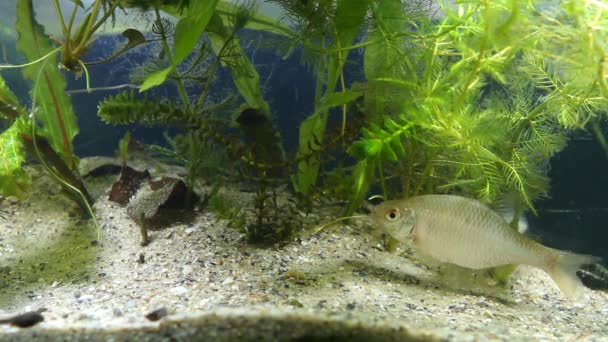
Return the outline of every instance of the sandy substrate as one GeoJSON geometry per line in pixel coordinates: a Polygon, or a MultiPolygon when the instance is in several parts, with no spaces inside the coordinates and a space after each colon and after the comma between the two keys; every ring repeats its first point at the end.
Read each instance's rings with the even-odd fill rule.
{"type": "MultiPolygon", "coordinates": [[[[608,341],[608,293],[586,290],[584,300],[577,304],[567,301],[547,275],[536,269],[521,266],[512,277],[511,284],[502,290],[480,285],[485,282],[468,274],[456,276],[452,268],[427,268],[411,257],[387,253],[364,220],[327,229],[316,235],[307,234],[281,248],[259,248],[248,245],[243,235],[209,212],[203,211],[183,222],[177,221],[164,228],[151,232],[152,242],[146,247],[140,246],[139,229],[120,206],[108,201],[104,195],[114,177],[96,181],[92,186],[99,197],[95,207],[101,227],[101,241],[96,245],[97,232],[89,221],[81,220],[70,202],[57,194],[59,190],[45,175],[34,176],[34,191],[22,201],[4,199],[0,207],[7,212],[5,220],[0,220],[0,317],[32,310],[44,309],[45,321],[31,328],[22,329],[6,325],[0,325],[0,340],[56,340],[110,340],[187,340],[195,336],[217,340],[302,339],[313,338],[375,340],[515,340],[608,341]],[[157,322],[146,319],[146,314],[163,307],[168,314],[157,322]]],[[[330,219],[324,215],[307,218],[312,224],[330,219]]],[[[159,166],[150,170],[156,177],[167,170],[159,166]]]]}

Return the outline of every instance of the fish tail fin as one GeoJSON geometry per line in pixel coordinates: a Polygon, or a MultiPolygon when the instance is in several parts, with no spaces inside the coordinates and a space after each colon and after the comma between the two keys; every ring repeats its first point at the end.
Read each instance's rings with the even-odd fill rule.
{"type": "Polygon", "coordinates": [[[554,258],[545,269],[564,294],[571,300],[579,300],[582,296],[582,290],[584,286],[576,274],[576,271],[586,264],[593,264],[599,262],[601,258],[589,255],[577,254],[559,251],[557,251],[557,258],[554,258]]]}

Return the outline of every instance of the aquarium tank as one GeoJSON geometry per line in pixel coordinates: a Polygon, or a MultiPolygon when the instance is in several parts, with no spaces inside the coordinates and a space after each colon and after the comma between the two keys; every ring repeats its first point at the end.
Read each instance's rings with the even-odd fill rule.
{"type": "Polygon", "coordinates": [[[521,0],[7,0],[0,4],[4,18],[0,23],[0,340],[190,340],[352,340],[572,339],[599,340],[608,336],[608,270],[608,196],[608,2],[601,0],[543,1],[521,0]]]}

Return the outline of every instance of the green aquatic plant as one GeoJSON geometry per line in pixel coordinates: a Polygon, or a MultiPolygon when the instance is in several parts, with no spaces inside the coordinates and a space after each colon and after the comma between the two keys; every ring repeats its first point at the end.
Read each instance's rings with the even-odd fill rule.
{"type": "MultiPolygon", "coordinates": [[[[154,150],[187,167],[187,186],[192,191],[195,180],[202,176],[208,163],[210,148],[222,148],[230,160],[237,165],[241,176],[255,185],[254,214],[253,222],[247,226],[246,232],[252,242],[270,244],[292,235],[297,229],[286,225],[292,215],[278,215],[291,212],[277,205],[275,192],[270,188],[279,179],[288,176],[288,170],[304,158],[287,159],[284,154],[279,133],[270,120],[269,106],[262,97],[257,72],[241,48],[237,34],[253,20],[253,27],[280,28],[279,24],[271,25],[253,11],[252,3],[247,2],[236,7],[218,3],[219,12],[211,15],[208,22],[202,23],[208,15],[190,7],[184,8],[184,15],[175,26],[175,31],[161,19],[158,8],[154,9],[157,18],[152,30],[161,42],[164,59],[158,60],[145,69],[147,73],[140,91],[169,80],[175,85],[180,95],[179,101],[137,97],[134,92],[125,92],[107,98],[100,104],[98,114],[106,123],[117,124],[138,123],[175,125],[184,129],[184,133],[169,139],[170,149],[154,147],[154,150]],[[221,114],[235,112],[233,96],[228,96],[216,104],[210,102],[210,90],[220,65],[230,70],[235,86],[245,103],[236,111],[237,115],[231,121],[221,118],[221,114]],[[193,48],[194,56],[185,60],[176,57],[179,43],[180,27],[193,20],[200,20],[206,32],[205,39],[193,48]],[[187,91],[187,82],[199,82],[202,90],[195,102],[190,101],[187,91]],[[170,34],[176,37],[172,49],[168,38],[170,34]]],[[[322,153],[318,148],[313,156],[322,153]]],[[[218,177],[213,177],[212,181],[219,182],[218,177]]]]}
{"type": "MultiPolygon", "coordinates": [[[[513,224],[524,209],[534,210],[534,201],[546,193],[549,186],[547,176],[549,159],[565,146],[570,131],[598,124],[607,106],[608,87],[605,79],[606,9],[595,2],[586,7],[574,1],[541,5],[525,1],[473,1],[442,7],[439,13],[428,1],[406,2],[399,0],[268,0],[281,8],[286,25],[255,12],[253,1],[236,5],[223,1],[95,1],[87,17],[76,30],[72,19],[62,24],[63,32],[61,63],[68,69],[86,71],[86,63],[81,60],[102,20],[110,20],[116,8],[149,10],[155,16],[149,40],[135,30],[126,32],[125,50],[144,42],[157,41],[162,51],[141,68],[141,93],[131,91],[108,97],[99,105],[99,116],[109,124],[139,123],[176,126],[183,131],[168,140],[169,148],[154,147],[157,152],[187,168],[186,182],[191,192],[196,179],[209,176],[218,163],[207,161],[208,151],[223,151],[225,159],[238,166],[240,176],[255,187],[255,223],[250,226],[251,235],[268,239],[274,226],[271,212],[281,207],[275,199],[275,188],[289,181],[301,200],[298,206],[310,208],[315,194],[345,198],[345,189],[351,188],[347,213],[355,212],[371,189],[380,189],[384,197],[407,197],[425,193],[457,193],[491,203],[509,193],[516,193],[516,213],[513,224]],[[259,74],[241,46],[242,29],[270,31],[288,52],[302,48],[303,62],[309,64],[316,79],[313,112],[300,124],[297,155],[291,156],[283,150],[281,134],[272,123],[272,111],[262,92],[259,74]],[[220,69],[228,70],[237,93],[215,98],[212,91],[220,69]],[[166,82],[177,89],[178,99],[162,99],[145,91],[166,82]],[[345,66],[358,68],[357,83],[351,82],[345,66]],[[176,22],[161,18],[161,9],[177,17],[176,22]],[[354,50],[363,58],[362,66],[354,64],[354,50]]],[[[39,126],[41,147],[46,142],[71,170],[78,164],[71,148],[71,140],[78,130],[68,104],[61,95],[54,107],[46,86],[40,88],[39,126]]],[[[15,192],[28,181],[20,166],[26,159],[16,152],[32,143],[17,133],[31,130],[32,122],[10,93],[3,91],[0,98],[0,111],[15,124],[5,131],[1,153],[8,166],[4,175],[15,182],[3,181],[2,187],[15,192]]],[[[42,83],[57,70],[50,67],[59,60],[47,38],[43,49],[26,57],[32,62],[30,80],[39,74],[42,83]]],[[[74,12],[84,10],[79,1],[74,1],[74,12]]]]}
{"type": "Polygon", "coordinates": [[[23,170],[22,165],[25,161],[24,147],[20,134],[22,132],[29,132],[27,120],[21,118],[27,117],[27,112],[5,82],[1,74],[0,77],[0,114],[6,122],[7,128],[0,135],[0,157],[3,162],[3,166],[0,172],[0,191],[5,195],[13,195],[20,196],[27,188],[31,181],[29,175],[23,170]]]}
{"type": "Polygon", "coordinates": [[[56,66],[56,55],[49,55],[48,51],[53,51],[51,40],[45,34],[42,28],[35,20],[31,1],[20,0],[17,4],[17,21],[16,26],[18,34],[17,46],[29,60],[34,62],[24,66],[23,73],[26,79],[33,82],[32,96],[33,104],[31,112],[26,110],[2,81],[0,98],[2,115],[9,123],[10,127],[0,135],[0,143],[4,167],[1,172],[2,185],[0,187],[5,195],[19,195],[25,191],[29,182],[29,175],[21,168],[28,154],[41,162],[52,177],[62,186],[66,193],[87,212],[93,215],[89,204],[92,200],[78,174],[76,157],[73,153],[72,141],[78,130],[70,99],[65,92],[66,81],[56,66]],[[42,58],[43,62],[37,64],[42,58]]]}
{"type": "MultiPolygon", "coordinates": [[[[534,200],[546,193],[549,187],[547,176],[549,159],[564,147],[570,130],[585,127],[588,121],[606,110],[604,61],[605,32],[596,28],[607,19],[602,8],[588,8],[575,2],[535,7],[527,2],[510,1],[480,2],[461,3],[454,9],[444,8],[445,18],[419,20],[390,56],[366,53],[364,63],[377,66],[366,71],[369,90],[365,94],[369,112],[378,119],[363,132],[361,139],[352,146],[350,151],[358,160],[352,201],[348,211],[354,210],[375,179],[379,179],[385,193],[406,197],[424,193],[462,193],[491,203],[506,193],[517,193],[518,215],[524,207],[534,210],[534,200]],[[389,190],[383,181],[396,179],[400,186],[389,190]],[[377,90],[391,91],[391,96],[377,98],[377,90]]],[[[373,33],[366,38],[371,43],[378,32],[390,27],[393,19],[374,16],[373,33]]]]}
{"type": "MultiPolygon", "coordinates": [[[[113,124],[141,123],[182,126],[186,130],[184,134],[169,140],[173,150],[155,148],[156,150],[186,166],[188,174],[186,180],[189,194],[186,198],[191,198],[195,180],[202,175],[206,158],[204,151],[208,150],[214,136],[221,137],[221,132],[215,130],[215,126],[207,123],[214,120],[210,116],[227,110],[233,102],[233,97],[229,96],[217,104],[208,104],[209,91],[219,64],[224,60],[234,58],[228,48],[232,43],[232,38],[225,41],[218,54],[214,54],[211,45],[205,42],[196,50],[196,55],[183,70],[176,68],[186,56],[183,51],[190,51],[198,41],[198,37],[191,36],[189,30],[186,38],[184,33],[190,25],[197,25],[204,30],[213,13],[214,5],[202,12],[199,7],[187,7],[185,16],[174,27],[170,22],[161,18],[159,8],[153,8],[156,18],[152,30],[161,43],[164,61],[168,66],[162,66],[157,70],[151,70],[139,90],[144,90],[164,82],[167,78],[173,81],[180,96],[178,101],[165,100],[161,101],[136,97],[134,92],[125,92],[106,98],[100,105],[98,114],[105,122],[113,124]],[[186,81],[191,79],[204,81],[201,94],[195,104],[191,103],[186,90],[186,81]],[[169,35],[176,37],[173,49],[169,46],[169,35]]],[[[247,9],[242,9],[241,21],[233,27],[232,37],[245,25],[247,9]]],[[[190,207],[192,203],[185,204],[190,207]]]]}
{"type": "Polygon", "coordinates": [[[350,93],[346,86],[343,69],[353,42],[361,31],[372,1],[368,0],[354,2],[345,0],[327,1],[270,0],[282,7],[286,19],[296,26],[296,31],[286,34],[291,44],[301,44],[305,49],[305,53],[315,57],[309,59],[316,76],[314,112],[300,125],[299,142],[299,155],[305,157],[299,162],[297,175],[293,179],[293,186],[296,191],[305,195],[312,192],[317,181],[320,165],[318,155],[311,158],[307,157],[320,147],[325,137],[325,133],[329,112],[332,107],[338,106],[342,107],[342,127],[344,132],[346,124],[346,104],[361,95],[357,92],[350,93]],[[340,91],[335,90],[339,81],[340,91]]]}
{"type": "Polygon", "coordinates": [[[243,230],[247,221],[242,213],[242,210],[236,201],[232,199],[228,196],[220,192],[219,192],[209,198],[208,206],[209,210],[213,212],[220,218],[228,221],[228,226],[233,227],[239,230],[243,230]]]}
{"type": "Polygon", "coordinates": [[[127,131],[123,137],[119,141],[119,155],[121,162],[121,167],[125,168],[127,161],[128,153],[128,149],[131,139],[131,135],[129,131],[127,131]]]}

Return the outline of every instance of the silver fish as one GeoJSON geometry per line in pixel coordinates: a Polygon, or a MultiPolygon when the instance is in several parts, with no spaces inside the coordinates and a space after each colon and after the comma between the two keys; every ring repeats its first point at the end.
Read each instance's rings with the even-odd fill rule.
{"type": "Polygon", "coordinates": [[[582,265],[599,262],[600,258],[588,255],[583,255],[566,252],[547,247],[519,233],[511,228],[504,218],[483,204],[475,200],[459,196],[449,195],[423,195],[401,200],[386,201],[373,208],[371,215],[377,225],[394,238],[403,242],[408,242],[416,249],[442,262],[446,262],[473,269],[489,268],[504,265],[518,265],[522,264],[537,267],[548,273],[565,295],[574,300],[581,298],[583,286],[575,273],[582,265]]]}

